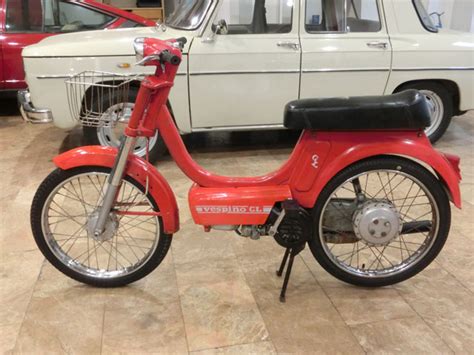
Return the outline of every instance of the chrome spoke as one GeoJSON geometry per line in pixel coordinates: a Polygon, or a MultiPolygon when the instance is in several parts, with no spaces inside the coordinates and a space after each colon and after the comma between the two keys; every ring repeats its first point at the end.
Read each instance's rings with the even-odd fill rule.
{"type": "MultiPolygon", "coordinates": [[[[159,217],[146,215],[116,215],[113,209],[107,220],[103,233],[99,236],[94,235],[93,230],[96,216],[105,192],[104,187],[108,177],[108,173],[96,172],[90,172],[73,176],[64,181],[55,188],[46,201],[43,211],[43,226],[49,247],[59,260],[69,267],[82,274],[94,277],[116,277],[129,274],[141,267],[147,262],[157,248],[160,229],[159,225],[160,221],[159,217]]],[[[154,211],[154,207],[148,197],[132,183],[123,180],[121,191],[117,196],[117,205],[122,206],[120,211],[130,211],[134,213],[141,213],[154,211]]]]}
{"type": "Polygon", "coordinates": [[[433,236],[438,227],[439,213],[428,188],[412,176],[397,170],[375,170],[359,174],[349,179],[334,190],[322,210],[319,225],[319,233],[323,248],[328,257],[340,268],[355,275],[365,277],[381,277],[394,274],[402,271],[422,258],[433,243],[433,236]],[[357,234],[354,228],[357,222],[356,213],[366,213],[367,207],[363,206],[370,206],[374,209],[384,207],[397,218],[393,219],[400,227],[380,243],[376,240],[372,241],[369,234],[363,237],[357,234]],[[405,225],[404,231],[410,232],[405,235],[401,234],[405,222],[411,225],[405,225]],[[359,194],[363,194],[365,198],[360,203],[359,194]],[[350,204],[353,197],[357,202],[350,204]],[[325,213],[331,214],[326,218],[325,213]]]}

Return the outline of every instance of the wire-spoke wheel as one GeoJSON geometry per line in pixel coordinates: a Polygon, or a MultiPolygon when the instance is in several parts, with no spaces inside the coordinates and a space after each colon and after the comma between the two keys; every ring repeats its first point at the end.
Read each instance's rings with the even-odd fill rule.
{"type": "Polygon", "coordinates": [[[103,233],[97,237],[94,232],[95,224],[104,194],[104,187],[110,173],[110,168],[92,167],[82,167],[65,171],[58,169],[49,175],[39,187],[32,204],[31,221],[35,241],[46,258],[58,269],[67,275],[81,282],[103,287],[121,286],[140,279],[155,269],[165,257],[171,242],[171,236],[163,232],[161,217],[152,215],[140,215],[135,213],[156,211],[158,207],[150,194],[145,195],[146,189],[135,180],[127,176],[123,181],[117,197],[117,201],[105,224],[103,233]]]}
{"type": "Polygon", "coordinates": [[[443,247],[450,228],[450,211],[449,200],[441,182],[422,166],[406,159],[393,157],[381,157],[357,163],[345,169],[334,177],[323,190],[313,211],[315,227],[313,237],[309,243],[312,253],[324,269],[336,277],[346,282],[362,286],[383,286],[403,281],[421,271],[433,260],[443,247]]]}

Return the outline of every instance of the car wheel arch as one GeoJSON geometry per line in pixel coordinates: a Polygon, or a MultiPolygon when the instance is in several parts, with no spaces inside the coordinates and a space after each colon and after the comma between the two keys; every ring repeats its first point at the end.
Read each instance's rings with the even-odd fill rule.
{"type": "Polygon", "coordinates": [[[455,115],[462,113],[459,108],[460,102],[460,92],[459,87],[457,83],[451,80],[443,79],[417,79],[415,80],[407,81],[400,84],[393,90],[393,94],[404,90],[404,88],[413,85],[418,85],[426,83],[435,83],[443,86],[451,94],[452,98],[452,102],[454,110],[455,115]]]}

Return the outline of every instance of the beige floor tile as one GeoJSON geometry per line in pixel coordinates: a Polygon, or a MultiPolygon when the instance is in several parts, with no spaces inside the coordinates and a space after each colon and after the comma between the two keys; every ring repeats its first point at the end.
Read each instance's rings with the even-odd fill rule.
{"type": "Polygon", "coordinates": [[[474,338],[473,334],[474,330],[474,309],[472,308],[468,310],[464,310],[444,315],[437,315],[435,314],[422,316],[425,321],[444,341],[456,354],[472,354],[474,347],[474,338]]]}
{"type": "Polygon", "coordinates": [[[177,264],[196,262],[218,258],[235,258],[232,247],[231,240],[238,237],[235,233],[215,230],[207,233],[203,230],[202,226],[191,224],[184,225],[179,232],[173,237],[172,250],[174,261],[177,264]]]}
{"type": "Polygon", "coordinates": [[[145,353],[150,352],[167,354],[174,353],[186,353],[187,349],[184,325],[182,319],[180,306],[178,302],[168,303],[158,303],[148,299],[138,299],[136,297],[134,302],[126,301],[126,306],[115,301],[111,304],[107,303],[106,307],[103,332],[102,349],[103,353],[145,353]]]}
{"type": "Polygon", "coordinates": [[[338,287],[344,288],[348,286],[348,284],[334,277],[321,267],[312,254],[308,247],[301,253],[301,257],[317,281],[324,289],[329,287],[333,288],[338,287]]]}
{"type": "Polygon", "coordinates": [[[473,242],[470,238],[453,228],[441,253],[437,257],[435,262],[439,265],[453,276],[462,284],[472,292],[474,292],[474,247],[473,242]]]}
{"type": "Polygon", "coordinates": [[[267,326],[271,339],[279,353],[311,353],[315,352],[324,353],[350,353],[355,354],[362,353],[362,350],[348,327],[343,321],[338,313],[328,300],[322,291],[313,291],[298,297],[288,292],[286,304],[281,303],[276,300],[272,302],[259,301],[258,305],[267,326]]]}
{"type": "Polygon", "coordinates": [[[423,317],[436,315],[440,316],[461,312],[459,311],[472,312],[474,309],[474,298],[471,292],[466,289],[462,284],[444,270],[435,266],[424,270],[423,272],[412,278],[404,282],[394,286],[400,293],[407,303],[409,303],[417,313],[423,317]]]}
{"type": "Polygon", "coordinates": [[[416,316],[416,314],[413,310],[398,293],[396,289],[390,288],[367,289],[350,286],[345,287],[331,288],[325,288],[326,293],[347,324],[353,325],[376,322],[385,320],[406,318],[416,316]]]}
{"type": "Polygon", "coordinates": [[[104,309],[103,297],[96,297],[96,291],[90,288],[72,288],[46,297],[33,295],[15,347],[15,352],[30,353],[39,350],[46,353],[55,353],[62,352],[73,353],[95,354],[100,353],[103,327],[104,309]]]}
{"type": "Polygon", "coordinates": [[[279,266],[283,249],[275,245],[274,240],[266,239],[258,242],[248,241],[239,247],[238,258],[243,268],[246,280],[252,291],[269,332],[270,337],[278,352],[287,353],[306,353],[310,352],[331,353],[362,353],[361,348],[345,323],[302,260],[298,256],[295,261],[286,296],[286,302],[281,304],[279,297],[283,279],[276,276],[275,272],[279,266]],[[255,244],[255,248],[247,253],[241,252],[255,244]]]}
{"type": "Polygon", "coordinates": [[[418,317],[408,319],[392,320],[352,326],[351,329],[364,349],[369,354],[391,354],[395,353],[406,354],[448,354],[452,352],[436,334],[418,317]]]}
{"type": "Polygon", "coordinates": [[[22,322],[29,303],[44,259],[42,255],[36,250],[28,252],[22,252],[6,254],[1,255],[0,260],[0,303],[3,307],[0,307],[0,325],[17,324],[22,322]]]}
{"type": "Polygon", "coordinates": [[[269,341],[260,342],[247,344],[245,344],[218,348],[202,350],[201,351],[191,352],[191,354],[208,355],[226,354],[233,355],[238,355],[245,354],[252,355],[277,354],[273,344],[269,341]]]}
{"type": "Polygon", "coordinates": [[[123,287],[104,289],[103,293],[108,305],[115,307],[128,307],[133,308],[136,303],[144,302],[148,304],[158,305],[162,305],[179,302],[179,296],[174,267],[171,252],[167,256],[155,270],[145,277],[133,283],[123,287]]]}
{"type": "Polygon", "coordinates": [[[238,264],[234,258],[210,260],[199,262],[176,265],[176,270],[187,337],[190,351],[262,341],[268,339],[268,333],[249,288],[246,283],[238,264]]]}
{"type": "Polygon", "coordinates": [[[12,352],[14,348],[21,326],[21,322],[17,323],[7,324],[0,325],[0,354],[7,354],[12,352]]]}
{"type": "Polygon", "coordinates": [[[105,301],[102,290],[83,285],[63,275],[46,261],[42,269],[34,290],[15,348],[15,352],[33,352],[39,349],[46,353],[67,352],[95,354],[100,352],[105,301]]]}
{"type": "Polygon", "coordinates": [[[468,238],[474,241],[474,221],[472,217],[474,214],[474,205],[469,203],[470,202],[463,201],[462,209],[460,210],[452,206],[452,220],[451,229],[448,239],[453,235],[456,235],[457,232],[459,232],[468,238]]]}

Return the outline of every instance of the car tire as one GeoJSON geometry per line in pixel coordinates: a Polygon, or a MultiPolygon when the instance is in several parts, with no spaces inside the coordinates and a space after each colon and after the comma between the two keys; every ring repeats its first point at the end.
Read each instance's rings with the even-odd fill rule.
{"type": "MultiPolygon", "coordinates": [[[[116,128],[106,127],[83,127],[83,133],[84,143],[87,145],[97,145],[118,147],[120,143],[120,137],[126,126],[127,118],[116,125],[116,128]]],[[[157,131],[156,135],[149,140],[149,161],[152,163],[156,162],[159,158],[166,154],[167,150],[163,140],[157,131]]],[[[132,111],[138,94],[138,88],[134,87],[131,87],[129,93],[129,97],[126,104],[126,110],[132,111]]],[[[145,159],[146,151],[146,142],[145,138],[139,138],[135,147],[135,154],[145,159]]],[[[117,102],[116,100],[112,101],[107,97],[103,97],[102,99],[104,107],[109,102],[117,102]]]]}
{"type": "Polygon", "coordinates": [[[430,139],[431,143],[434,143],[440,139],[446,131],[449,125],[454,112],[453,107],[453,99],[451,94],[445,86],[435,82],[422,82],[424,83],[408,84],[396,91],[401,91],[409,89],[414,89],[418,90],[425,95],[430,106],[430,109],[432,113],[432,125],[425,130],[426,135],[430,139]]]}

